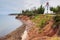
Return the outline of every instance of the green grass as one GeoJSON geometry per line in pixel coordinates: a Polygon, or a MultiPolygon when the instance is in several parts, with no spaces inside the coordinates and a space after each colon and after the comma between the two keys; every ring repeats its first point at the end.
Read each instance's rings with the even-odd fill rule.
{"type": "MultiPolygon", "coordinates": [[[[48,21],[53,18],[55,22],[55,26],[56,25],[59,23],[60,23],[60,13],[59,15],[55,14],[50,15],[50,14],[45,15],[39,14],[40,15],[36,15],[33,19],[31,19],[36,25],[38,27],[41,29],[42,29],[47,22],[48,21]]],[[[50,40],[60,40],[60,37],[51,37],[50,40]]],[[[38,30],[40,31],[38,32],[42,32],[42,30],[38,30]]]]}
{"type": "Polygon", "coordinates": [[[36,26],[42,28],[44,27],[45,23],[51,19],[53,17],[48,15],[38,14],[40,15],[36,15],[33,19],[31,19],[34,23],[35,21],[36,26]]]}

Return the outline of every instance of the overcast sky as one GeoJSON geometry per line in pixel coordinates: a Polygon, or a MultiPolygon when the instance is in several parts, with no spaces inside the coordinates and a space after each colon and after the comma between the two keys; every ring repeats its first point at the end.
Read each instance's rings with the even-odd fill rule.
{"type": "Polygon", "coordinates": [[[60,5],[60,0],[0,0],[0,15],[3,15],[13,13],[17,13],[21,12],[21,10],[25,9],[23,10],[30,8],[28,9],[32,8],[31,9],[34,7],[36,7],[36,8],[40,6],[42,3],[43,5],[48,1],[51,7],[52,6],[57,7],[55,6],[60,5]]]}

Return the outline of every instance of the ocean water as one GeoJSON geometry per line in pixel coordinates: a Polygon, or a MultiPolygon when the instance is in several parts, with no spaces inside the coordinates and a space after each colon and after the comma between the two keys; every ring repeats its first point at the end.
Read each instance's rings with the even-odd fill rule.
{"type": "Polygon", "coordinates": [[[3,15],[0,15],[0,37],[3,36],[4,36],[13,31],[17,28],[21,26],[22,24],[23,23],[19,20],[15,19],[16,16],[3,15]]]}

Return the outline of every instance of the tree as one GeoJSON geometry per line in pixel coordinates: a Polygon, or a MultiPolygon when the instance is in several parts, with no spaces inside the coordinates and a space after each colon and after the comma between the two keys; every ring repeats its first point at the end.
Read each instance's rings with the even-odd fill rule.
{"type": "Polygon", "coordinates": [[[50,10],[56,13],[60,13],[60,6],[55,7],[57,8],[51,7],[50,10]]]}
{"type": "Polygon", "coordinates": [[[38,8],[37,12],[38,10],[38,14],[43,14],[44,12],[44,6],[43,8],[41,4],[40,8],[38,8]]]}
{"type": "Polygon", "coordinates": [[[53,7],[51,7],[50,10],[56,13],[57,11],[57,9],[53,7]]]}
{"type": "Polygon", "coordinates": [[[60,14],[60,6],[57,6],[57,10],[58,8],[57,13],[60,14]]]}
{"type": "Polygon", "coordinates": [[[23,13],[26,11],[22,10],[22,14],[23,13]]]}

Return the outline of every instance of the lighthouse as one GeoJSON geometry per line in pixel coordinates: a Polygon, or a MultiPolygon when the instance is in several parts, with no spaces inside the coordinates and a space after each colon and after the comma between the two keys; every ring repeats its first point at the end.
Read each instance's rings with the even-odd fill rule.
{"type": "Polygon", "coordinates": [[[45,14],[52,14],[53,12],[54,11],[50,11],[50,9],[49,2],[47,2],[44,8],[45,8],[44,13],[45,14]]]}

